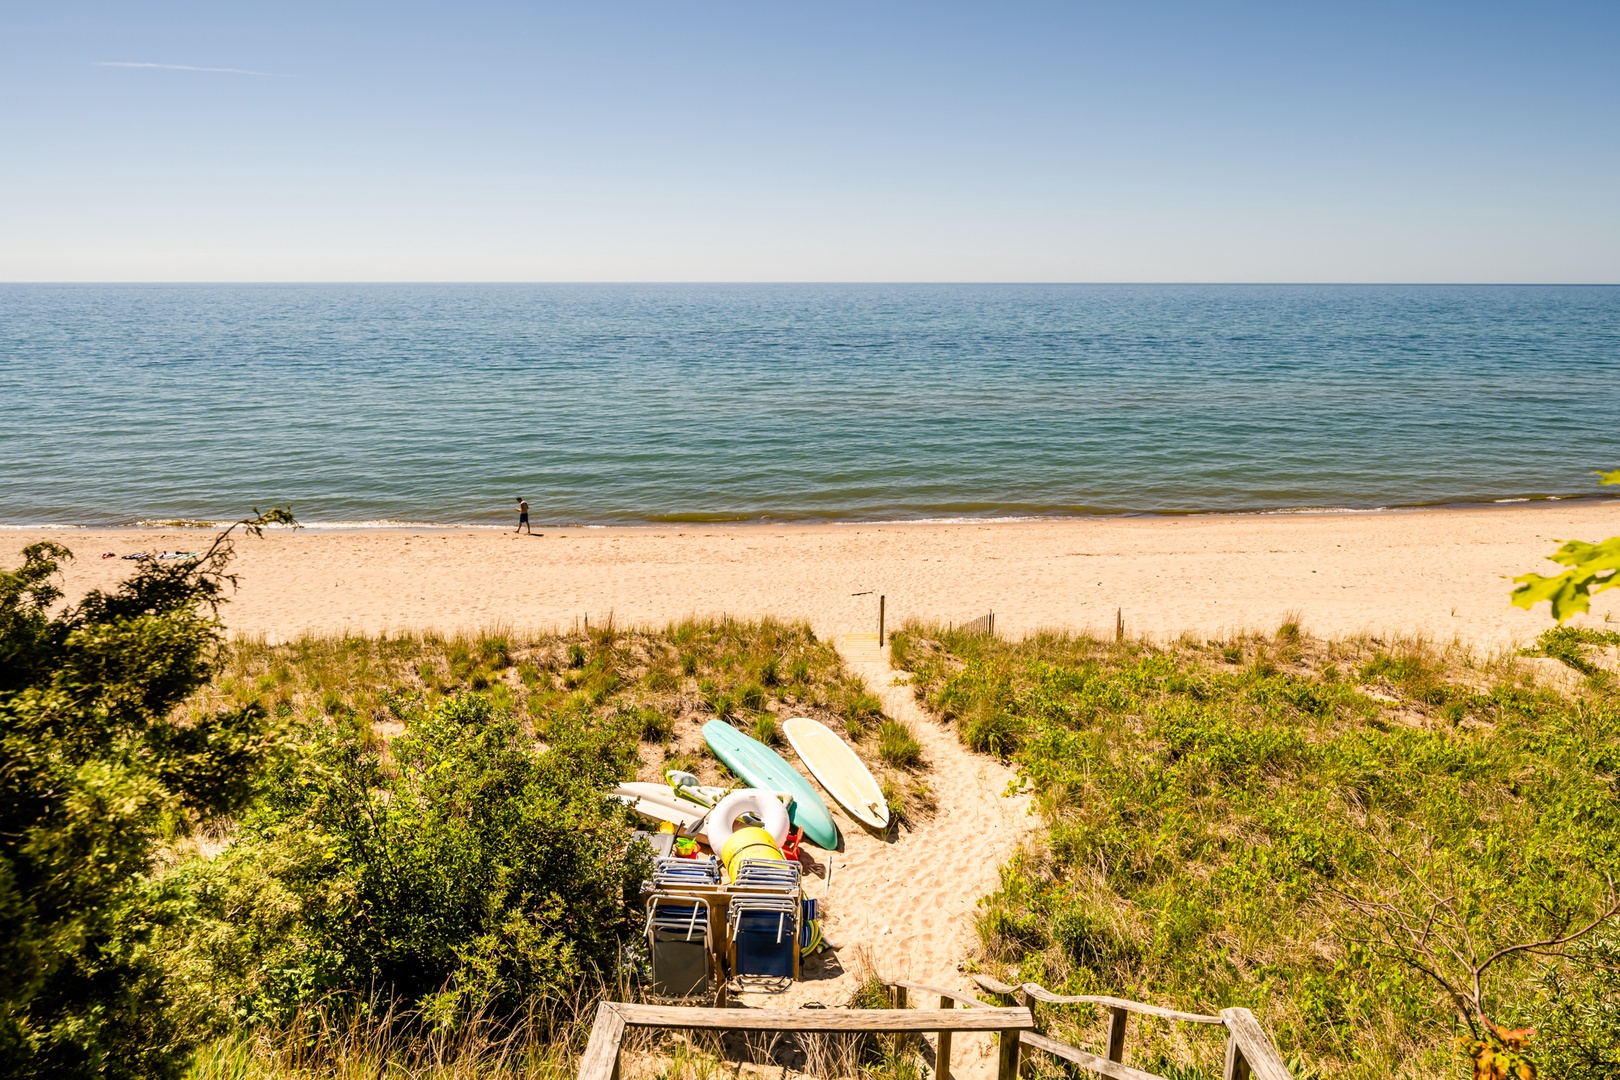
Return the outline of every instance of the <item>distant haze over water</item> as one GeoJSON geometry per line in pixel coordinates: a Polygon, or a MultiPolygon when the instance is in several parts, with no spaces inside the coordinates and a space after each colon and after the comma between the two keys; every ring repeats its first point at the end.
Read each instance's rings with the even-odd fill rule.
{"type": "Polygon", "coordinates": [[[236,517],[256,505],[290,504],[304,522],[505,523],[521,494],[540,523],[892,519],[1386,507],[1600,493],[1592,470],[1620,468],[1620,287],[759,285],[11,285],[0,287],[0,524],[102,524],[236,517]]]}

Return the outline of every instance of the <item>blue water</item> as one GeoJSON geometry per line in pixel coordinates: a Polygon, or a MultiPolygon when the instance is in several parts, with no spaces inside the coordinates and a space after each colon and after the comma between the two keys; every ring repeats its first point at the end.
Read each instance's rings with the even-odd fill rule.
{"type": "Polygon", "coordinates": [[[253,505],[290,504],[305,522],[507,522],[516,495],[531,501],[537,521],[589,523],[721,520],[838,520],[1385,507],[1599,493],[1592,470],[1620,467],[1620,287],[707,285],[10,286],[0,287],[0,524],[108,524],[235,517],[253,505]]]}

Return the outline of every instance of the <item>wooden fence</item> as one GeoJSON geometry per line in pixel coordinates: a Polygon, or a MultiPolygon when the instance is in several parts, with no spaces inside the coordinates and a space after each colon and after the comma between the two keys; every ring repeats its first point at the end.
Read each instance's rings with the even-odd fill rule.
{"type": "Polygon", "coordinates": [[[1224,1080],[1293,1080],[1289,1070],[1248,1009],[1226,1008],[1217,1016],[1186,1013],[1108,996],[1058,996],[1031,982],[1015,987],[979,975],[973,978],[987,992],[1015,997],[1023,1003],[1017,1007],[995,1007],[958,991],[903,981],[889,984],[893,1009],[736,1009],[601,1003],[579,1068],[578,1080],[619,1080],[620,1047],[627,1029],[638,1027],[689,1030],[837,1034],[885,1033],[903,1037],[936,1033],[935,1080],[949,1080],[953,1033],[963,1032],[998,1034],[998,1080],[1018,1080],[1021,1047],[1043,1052],[1110,1080],[1165,1080],[1157,1075],[1121,1063],[1129,1016],[1133,1013],[1172,1021],[1223,1026],[1227,1033],[1224,1080]],[[1096,1005],[1109,1011],[1105,1056],[1095,1055],[1034,1032],[1036,1003],[1096,1005]],[[938,1009],[909,1009],[912,993],[938,996],[938,1009]]]}

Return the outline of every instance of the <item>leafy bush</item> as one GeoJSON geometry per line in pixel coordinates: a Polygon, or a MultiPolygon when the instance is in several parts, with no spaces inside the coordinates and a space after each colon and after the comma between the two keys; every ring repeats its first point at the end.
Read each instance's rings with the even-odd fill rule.
{"type": "Polygon", "coordinates": [[[54,581],[68,550],[50,542],[26,547],[20,569],[0,573],[0,837],[0,1056],[0,1073],[9,1077],[176,1076],[183,1065],[191,1034],[175,1023],[166,982],[148,947],[153,928],[140,877],[151,869],[159,837],[184,835],[237,809],[252,794],[259,764],[269,747],[265,714],[256,704],[176,720],[169,711],[212,675],[220,633],[214,610],[230,580],[224,573],[230,550],[227,530],[199,561],[141,561],[132,577],[110,592],[96,591],[53,616],[62,595],[54,581]]]}
{"type": "Polygon", "coordinates": [[[435,1023],[453,1025],[486,1012],[511,1013],[576,994],[581,983],[611,978],[626,917],[625,893],[644,875],[640,857],[625,849],[624,810],[602,793],[631,771],[633,751],[619,732],[560,724],[550,749],[538,749],[512,716],[495,714],[482,694],[464,694],[406,716],[405,731],[384,750],[342,725],[319,730],[302,758],[285,766],[270,797],[244,821],[241,836],[220,857],[188,863],[170,882],[194,900],[177,953],[189,957],[238,1021],[286,1021],[309,1001],[334,993],[362,1003],[377,994],[396,995],[435,1023]]]}

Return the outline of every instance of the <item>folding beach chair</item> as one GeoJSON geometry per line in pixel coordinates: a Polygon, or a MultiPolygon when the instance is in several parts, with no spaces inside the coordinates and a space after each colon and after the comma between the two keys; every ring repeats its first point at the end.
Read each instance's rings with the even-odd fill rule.
{"type": "Polygon", "coordinates": [[[719,885],[721,877],[720,863],[712,856],[702,859],[660,858],[655,861],[652,883],[656,890],[687,887],[719,885]]]}
{"type": "Polygon", "coordinates": [[[795,895],[734,894],[731,898],[727,922],[730,970],[739,982],[759,983],[761,989],[784,989],[797,975],[800,899],[795,895]]]}
{"type": "Polygon", "coordinates": [[[647,900],[646,937],[650,956],[651,980],[648,990],[651,995],[663,998],[683,998],[709,995],[713,952],[710,934],[710,904],[705,898],[677,895],[655,894],[647,900]]]}
{"type": "Polygon", "coordinates": [[[738,865],[733,885],[735,889],[748,891],[765,890],[797,893],[801,883],[801,868],[800,863],[777,859],[743,859],[738,865]]]}

